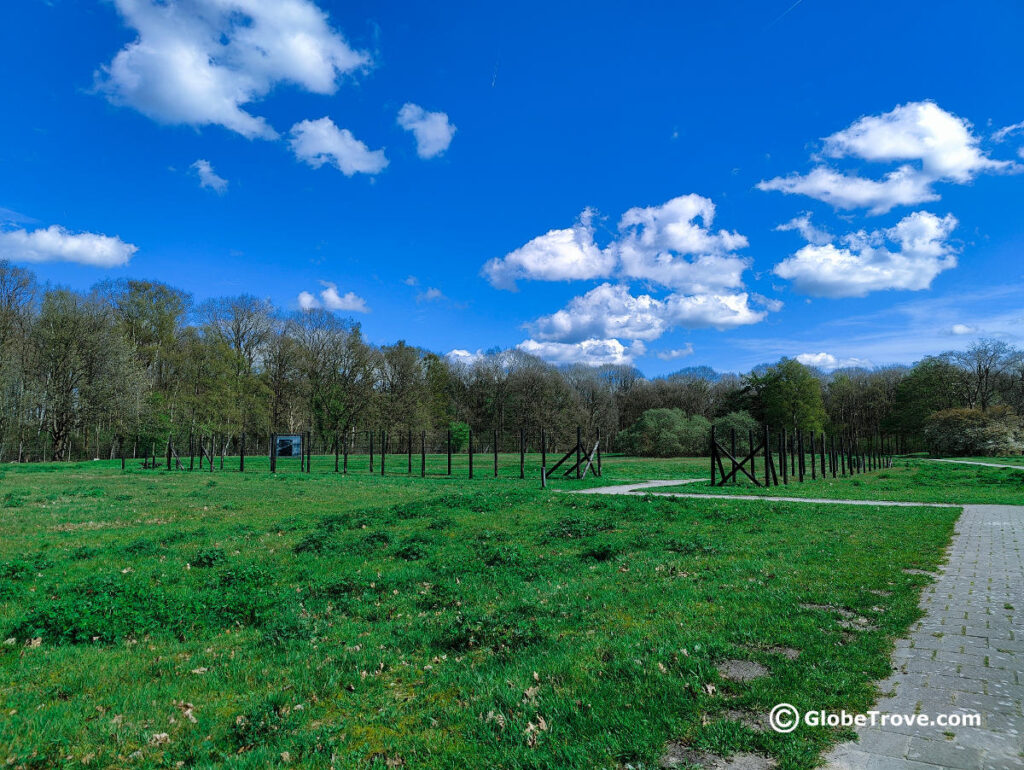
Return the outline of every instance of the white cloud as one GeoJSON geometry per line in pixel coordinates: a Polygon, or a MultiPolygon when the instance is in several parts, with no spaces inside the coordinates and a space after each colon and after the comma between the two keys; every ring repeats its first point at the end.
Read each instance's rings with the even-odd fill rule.
{"type": "Polygon", "coordinates": [[[538,319],[528,327],[537,340],[575,343],[588,339],[618,337],[633,340],[655,340],[673,327],[726,329],[759,322],[767,313],[751,309],[747,293],[695,295],[668,294],[663,301],[646,294],[634,297],[626,286],[604,283],[581,296],[575,297],[561,310],[538,319]]]}
{"type": "Polygon", "coordinates": [[[408,286],[416,286],[419,284],[419,280],[416,276],[410,275],[404,279],[403,283],[408,286]]]}
{"type": "Polygon", "coordinates": [[[575,343],[594,338],[624,337],[630,339],[654,340],[661,336],[668,328],[665,303],[645,294],[634,298],[626,286],[604,283],[585,294],[572,299],[565,308],[553,314],[539,318],[530,326],[533,336],[539,340],[575,343]]]}
{"type": "Polygon", "coordinates": [[[333,311],[338,311],[360,313],[369,313],[370,309],[363,298],[350,291],[342,295],[338,291],[336,284],[326,281],[320,281],[323,288],[319,293],[318,297],[307,291],[300,292],[297,299],[300,308],[304,311],[321,308],[333,311]]]}
{"type": "Polygon", "coordinates": [[[804,353],[796,356],[796,360],[805,365],[827,371],[832,371],[836,369],[857,367],[870,368],[874,365],[868,360],[854,357],[840,359],[834,355],[826,352],[804,353]]]}
{"type": "Polygon", "coordinates": [[[277,84],[290,83],[317,94],[334,94],[340,76],[366,67],[370,60],[366,53],[354,50],[328,23],[327,15],[309,0],[114,0],[126,24],[139,35],[96,74],[97,86],[113,103],[127,105],[161,123],[222,126],[249,138],[276,138],[276,132],[265,119],[244,109],[269,93],[277,84]]]}
{"type": "Polygon", "coordinates": [[[450,123],[447,113],[441,112],[428,112],[418,105],[411,103],[406,103],[398,112],[397,123],[404,129],[413,133],[416,140],[418,157],[425,159],[432,158],[445,152],[448,148],[456,131],[456,126],[450,123]]]}
{"type": "Polygon", "coordinates": [[[581,363],[590,365],[621,364],[631,364],[635,358],[647,353],[644,344],[638,340],[628,347],[615,339],[599,339],[593,338],[574,343],[539,341],[528,339],[517,345],[518,349],[555,364],[564,364],[581,363]]]}
{"type": "Polygon", "coordinates": [[[389,164],[383,150],[369,150],[366,144],[356,139],[348,129],[339,129],[328,116],[317,120],[305,120],[295,124],[291,130],[290,145],[296,157],[314,168],[319,168],[329,162],[348,177],[357,173],[374,174],[379,173],[389,164]]]}
{"type": "Polygon", "coordinates": [[[846,129],[825,139],[825,153],[834,158],[851,157],[878,162],[918,161],[924,174],[932,180],[944,179],[966,184],[981,172],[1008,170],[1012,162],[989,159],[980,149],[970,123],[938,107],[933,101],[908,103],[880,116],[864,116],[846,129]]]}
{"type": "Polygon", "coordinates": [[[1005,141],[1006,138],[1017,133],[1024,132],[1024,121],[1006,126],[999,129],[992,134],[993,141],[1000,142],[1005,141]]]}
{"type": "Polygon", "coordinates": [[[492,259],[484,267],[483,273],[496,288],[515,290],[517,279],[556,281],[583,280],[608,277],[615,273],[624,278],[645,280],[688,293],[702,293],[742,287],[742,272],[748,267],[748,261],[732,253],[748,245],[747,237],[735,232],[710,229],[716,212],[713,201],[692,193],[675,198],[660,206],[630,208],[619,221],[619,237],[603,250],[594,241],[593,210],[585,209],[575,227],[550,231],[501,258],[492,259]]]}
{"type": "Polygon", "coordinates": [[[891,289],[916,290],[926,289],[940,272],[955,267],[957,263],[955,251],[947,239],[958,222],[951,214],[940,218],[928,212],[919,211],[908,215],[891,228],[869,232],[863,230],[843,236],[840,240],[843,246],[833,244],[809,244],[775,266],[774,274],[792,281],[797,292],[822,297],[861,297],[872,291],[891,289]],[[898,244],[895,252],[886,247],[886,241],[898,244]]]}
{"type": "Polygon", "coordinates": [[[884,213],[899,205],[914,205],[940,198],[931,186],[936,182],[969,183],[983,172],[1018,172],[1022,168],[1014,162],[989,158],[981,149],[969,122],[942,109],[931,101],[906,103],[883,115],[862,117],[847,128],[824,139],[823,155],[834,159],[854,158],[871,162],[902,163],[899,167],[877,180],[840,172],[821,164],[806,174],[795,174],[763,181],[757,185],[759,189],[806,195],[842,209],[867,208],[874,214],[884,213]]]}
{"type": "Polygon", "coordinates": [[[211,164],[207,160],[201,159],[194,162],[191,167],[197,174],[199,178],[201,187],[212,189],[219,194],[223,194],[226,191],[229,184],[227,180],[219,176],[214,170],[211,164]]]}
{"type": "Polygon", "coordinates": [[[431,287],[417,295],[416,299],[420,302],[440,301],[446,298],[442,291],[439,288],[431,287]]]}
{"type": "Polygon", "coordinates": [[[953,335],[970,335],[978,332],[977,328],[973,326],[960,323],[953,324],[950,330],[953,335]]]}
{"type": "Polygon", "coordinates": [[[703,292],[726,288],[735,288],[742,285],[742,274],[748,262],[729,253],[749,245],[745,236],[724,230],[713,232],[711,227],[715,214],[713,201],[698,195],[690,194],[675,198],[660,206],[631,208],[625,213],[619,223],[620,237],[612,248],[619,256],[622,276],[649,280],[665,286],[690,292],[703,292]]]}
{"type": "Polygon", "coordinates": [[[669,349],[657,352],[656,354],[657,358],[666,361],[676,360],[682,358],[692,355],[694,351],[692,343],[687,343],[686,347],[679,349],[669,349]]]}
{"type": "Polygon", "coordinates": [[[615,256],[608,251],[598,248],[594,241],[592,223],[593,212],[587,208],[582,213],[577,224],[570,228],[551,231],[530,241],[502,258],[494,258],[486,263],[482,272],[496,288],[516,291],[516,280],[521,278],[537,280],[554,281],[585,280],[609,276],[615,266],[615,256]]]}
{"type": "Polygon", "coordinates": [[[470,365],[484,358],[486,356],[480,348],[474,352],[464,349],[453,349],[445,355],[450,361],[467,365],[470,365]]]}
{"type": "Polygon", "coordinates": [[[882,214],[897,206],[910,205],[937,200],[941,197],[932,190],[931,181],[909,166],[903,166],[887,174],[879,181],[854,175],[847,175],[825,167],[817,167],[805,175],[795,174],[758,183],[757,188],[764,191],[778,191],[789,194],[801,194],[827,203],[838,209],[868,208],[871,214],[882,214]]]}
{"type": "Polygon", "coordinates": [[[823,245],[829,243],[833,238],[832,234],[815,226],[811,221],[811,217],[809,213],[804,213],[786,223],[778,225],[775,229],[777,231],[797,231],[807,242],[817,245],[823,245]]]}
{"type": "Polygon", "coordinates": [[[18,262],[71,262],[90,266],[107,268],[125,266],[139,248],[118,238],[94,233],[73,233],[60,226],[52,226],[31,231],[23,229],[0,231],[0,258],[18,262]]]}

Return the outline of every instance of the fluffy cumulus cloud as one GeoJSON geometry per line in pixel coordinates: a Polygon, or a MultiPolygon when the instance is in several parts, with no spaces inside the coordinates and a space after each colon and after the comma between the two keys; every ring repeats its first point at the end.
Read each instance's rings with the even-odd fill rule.
{"type": "Polygon", "coordinates": [[[474,352],[464,349],[453,349],[445,355],[450,361],[466,365],[470,365],[484,358],[485,354],[480,348],[474,352]]]}
{"type": "Polygon", "coordinates": [[[960,323],[953,324],[950,330],[952,334],[960,336],[974,334],[978,332],[977,327],[960,323]]]}
{"type": "Polygon", "coordinates": [[[611,248],[618,256],[621,274],[625,277],[648,280],[670,288],[693,292],[702,292],[741,286],[743,272],[748,262],[732,253],[749,245],[746,236],[725,230],[711,230],[716,208],[710,199],[693,194],[676,197],[660,206],[630,208],[619,221],[620,236],[611,248]]]}
{"type": "Polygon", "coordinates": [[[897,206],[908,206],[939,199],[932,186],[937,182],[967,184],[983,173],[1020,171],[1022,167],[1011,161],[991,159],[982,149],[970,123],[929,101],[902,104],[886,114],[862,117],[847,128],[825,138],[822,156],[837,160],[847,158],[871,162],[897,164],[897,168],[876,179],[840,172],[827,165],[819,165],[806,174],[793,174],[764,181],[758,184],[759,189],[806,195],[826,202],[839,209],[867,208],[873,214],[884,213],[897,206]]]}
{"type": "Polygon", "coordinates": [[[630,364],[638,357],[647,353],[643,342],[637,341],[628,347],[615,339],[598,339],[594,338],[574,343],[552,342],[527,340],[517,345],[517,349],[556,364],[565,364],[582,363],[596,366],[613,364],[615,365],[630,364]]]}
{"type": "Polygon", "coordinates": [[[604,283],[585,294],[572,299],[566,307],[550,315],[541,317],[528,326],[537,340],[574,343],[593,338],[623,337],[629,339],[653,340],[661,336],[667,329],[665,303],[646,294],[635,297],[631,295],[627,286],[604,283]]]}
{"type": "Polygon", "coordinates": [[[305,162],[314,168],[319,168],[325,164],[331,164],[347,176],[361,173],[373,175],[380,172],[389,164],[383,150],[369,150],[367,145],[355,138],[348,129],[339,129],[328,116],[317,120],[305,120],[295,124],[290,131],[290,145],[297,159],[305,162]]]}
{"type": "Polygon", "coordinates": [[[55,225],[31,231],[23,229],[0,231],[0,260],[4,259],[17,262],[68,262],[103,268],[121,267],[127,264],[138,249],[135,245],[125,242],[119,238],[95,233],[73,233],[62,227],[55,225]]]}
{"type": "Polygon", "coordinates": [[[571,228],[549,231],[503,257],[490,260],[482,271],[496,288],[515,289],[517,279],[552,281],[586,280],[617,275],[625,279],[646,280],[669,288],[690,292],[703,292],[740,287],[748,261],[733,252],[748,246],[747,237],[735,232],[710,229],[716,212],[713,201],[698,195],[691,194],[678,197],[658,206],[630,208],[620,219],[618,236],[604,249],[594,242],[593,211],[585,209],[576,225],[571,228]]]}
{"type": "Polygon", "coordinates": [[[928,212],[919,211],[906,216],[893,227],[869,232],[863,230],[843,236],[836,242],[810,243],[774,267],[775,274],[792,282],[798,292],[821,297],[861,297],[873,291],[891,289],[916,290],[926,289],[940,272],[955,267],[957,263],[956,251],[948,239],[958,222],[951,214],[941,218],[928,212]]]}
{"type": "Polygon", "coordinates": [[[353,49],[330,25],[326,14],[310,0],[114,0],[119,13],[138,36],[96,74],[97,86],[114,103],[128,106],[162,123],[195,125],[219,125],[249,138],[275,139],[277,133],[264,117],[252,113],[251,106],[279,84],[291,84],[317,94],[334,94],[341,76],[367,67],[371,61],[366,53],[353,49]]]}
{"type": "Polygon", "coordinates": [[[854,357],[841,358],[826,352],[804,353],[796,356],[796,360],[805,365],[827,371],[832,371],[842,368],[852,368],[856,367],[867,368],[872,367],[872,363],[865,359],[854,357]]]}
{"type": "Polygon", "coordinates": [[[229,184],[227,180],[217,174],[210,163],[207,160],[201,159],[196,161],[191,165],[191,169],[195,171],[200,181],[201,188],[208,188],[213,190],[219,194],[223,194],[227,189],[229,184]]]}
{"type": "Polygon", "coordinates": [[[439,156],[447,150],[456,131],[455,125],[450,122],[447,114],[442,112],[428,112],[418,105],[407,102],[399,111],[397,121],[400,126],[413,134],[417,145],[417,153],[420,158],[427,159],[439,156]]]}
{"type": "Polygon", "coordinates": [[[586,339],[619,337],[632,340],[655,340],[674,327],[727,329],[758,322],[764,318],[766,311],[752,308],[747,293],[695,295],[670,294],[664,299],[657,299],[647,294],[633,296],[627,286],[604,283],[586,293],[571,300],[566,307],[550,315],[539,318],[527,326],[536,340],[576,343],[586,339]]]}
{"type": "Polygon", "coordinates": [[[779,191],[790,194],[802,194],[825,202],[836,208],[845,210],[867,208],[873,214],[882,214],[897,206],[915,205],[924,202],[938,200],[940,196],[932,190],[931,181],[910,167],[905,166],[885,175],[881,180],[877,180],[841,173],[827,167],[819,167],[806,174],[793,174],[758,183],[758,188],[765,191],[779,191]]]}
{"type": "Polygon", "coordinates": [[[365,299],[350,291],[342,295],[335,284],[327,281],[320,281],[324,288],[316,295],[306,291],[300,292],[297,299],[300,308],[305,311],[321,308],[332,311],[338,311],[354,313],[369,313],[370,309],[367,305],[365,299]]]}
{"type": "Polygon", "coordinates": [[[557,281],[586,280],[610,276],[616,262],[615,255],[608,250],[599,248],[595,243],[592,222],[593,212],[587,208],[581,215],[577,223],[571,228],[553,230],[535,238],[502,258],[495,258],[486,263],[482,272],[496,288],[516,291],[518,279],[557,281]]]}
{"type": "Polygon", "coordinates": [[[551,361],[623,362],[644,354],[643,342],[657,339],[674,328],[716,328],[722,330],[759,322],[782,304],[743,291],[743,274],[750,262],[736,252],[748,245],[746,237],[735,231],[712,228],[716,208],[711,200],[695,194],[679,196],[661,205],[631,208],[621,216],[616,236],[603,249],[594,241],[593,212],[585,209],[575,227],[550,231],[501,258],[491,259],[482,271],[496,288],[515,289],[517,280],[565,281],[617,277],[618,283],[606,282],[570,300],[564,308],[525,325],[532,335],[519,348],[551,361]],[[628,286],[631,281],[644,281],[649,291],[635,295],[628,286]],[[660,288],[661,297],[651,293],[660,288]]]}

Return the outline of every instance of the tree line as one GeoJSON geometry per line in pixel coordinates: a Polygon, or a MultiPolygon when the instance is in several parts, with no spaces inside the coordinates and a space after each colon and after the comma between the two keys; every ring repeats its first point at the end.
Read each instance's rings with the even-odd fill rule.
{"type": "Polygon", "coordinates": [[[143,452],[173,436],[204,435],[235,442],[243,434],[262,442],[272,433],[310,431],[319,447],[327,449],[338,436],[351,441],[371,430],[397,437],[471,430],[483,436],[498,435],[502,449],[515,450],[523,428],[534,447],[542,430],[556,443],[574,442],[577,425],[590,437],[600,429],[605,449],[657,453],[642,440],[643,425],[666,425],[656,410],[674,410],[673,415],[741,426],[759,424],[864,437],[899,433],[910,448],[935,446],[939,423],[955,434],[973,430],[991,438],[996,423],[1001,441],[1020,441],[1019,414],[1024,407],[1024,355],[1002,341],[988,340],[907,366],[821,372],[788,358],[743,374],[723,374],[701,366],[650,380],[632,366],[554,366],[519,350],[494,350],[467,364],[399,341],[391,345],[369,345],[358,323],[322,309],[289,313],[249,294],[197,302],[189,294],[157,281],[117,280],[101,282],[85,293],[39,284],[31,271],[0,261],[0,461],[106,457],[143,452]]]}

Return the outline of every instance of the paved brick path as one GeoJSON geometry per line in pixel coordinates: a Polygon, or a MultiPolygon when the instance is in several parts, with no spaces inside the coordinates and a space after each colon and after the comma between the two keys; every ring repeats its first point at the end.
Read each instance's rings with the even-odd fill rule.
{"type": "Polygon", "coordinates": [[[937,767],[994,770],[1024,769],[1024,717],[1021,710],[1024,697],[1024,543],[1024,506],[973,505],[964,507],[947,562],[935,584],[924,591],[920,604],[928,615],[912,627],[910,638],[896,642],[893,677],[880,683],[881,691],[891,693],[876,704],[880,712],[907,714],[981,713],[983,726],[977,728],[954,727],[861,727],[858,742],[842,744],[826,757],[831,770],[933,770],[937,767]]]}

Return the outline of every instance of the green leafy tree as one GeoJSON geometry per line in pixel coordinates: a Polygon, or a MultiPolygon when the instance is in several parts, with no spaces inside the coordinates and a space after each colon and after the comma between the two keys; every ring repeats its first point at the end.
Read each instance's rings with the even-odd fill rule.
{"type": "Polygon", "coordinates": [[[755,402],[765,422],[774,427],[819,431],[824,425],[826,418],[823,402],[821,383],[806,366],[793,359],[784,358],[778,363],[759,374],[751,373],[746,380],[747,386],[755,397],[755,402]]]}

